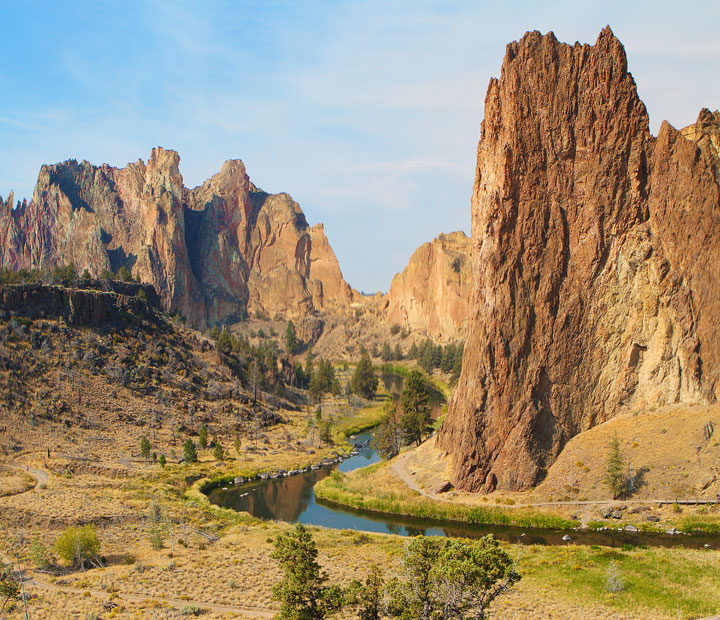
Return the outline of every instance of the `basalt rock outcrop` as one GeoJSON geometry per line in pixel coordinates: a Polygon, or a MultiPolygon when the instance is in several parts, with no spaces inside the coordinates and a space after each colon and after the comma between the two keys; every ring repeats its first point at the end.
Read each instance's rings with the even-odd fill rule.
{"type": "Polygon", "coordinates": [[[143,321],[157,322],[153,301],[158,300],[150,285],[132,284],[106,290],[101,289],[54,286],[39,284],[19,284],[17,285],[0,285],[0,311],[8,316],[20,316],[33,319],[62,317],[69,325],[77,326],[108,327],[143,321]],[[141,297],[136,294],[141,290],[145,294],[141,297]]]}
{"type": "Polygon", "coordinates": [[[356,295],[343,279],[338,264],[321,225],[309,227],[299,206],[286,194],[270,195],[252,185],[241,160],[226,161],[220,172],[195,189],[185,188],[179,169],[179,155],[173,151],[155,147],[148,162],[138,161],[120,169],[71,160],[41,169],[32,200],[13,207],[13,196],[0,205],[0,266],[8,268],[46,268],[73,261],[80,272],[87,268],[93,277],[105,270],[126,267],[137,278],[154,286],[166,310],[176,310],[199,323],[231,321],[249,313],[301,317],[315,310],[344,310],[356,295]]]}
{"type": "Polygon", "coordinates": [[[664,122],[656,139],[650,134],[646,109],[638,97],[622,45],[607,27],[593,46],[560,44],[552,34],[529,33],[507,46],[500,79],[491,79],[487,92],[472,203],[472,224],[474,285],[462,373],[438,439],[440,447],[453,456],[455,485],[471,490],[524,489],[538,482],[570,437],[625,411],[677,402],[710,403],[720,397],[720,205],[720,114],[703,110],[694,126],[679,131],[664,122]]]}
{"type": "Polygon", "coordinates": [[[412,330],[422,330],[430,337],[437,340],[453,340],[464,334],[472,283],[472,271],[470,267],[470,240],[462,231],[448,234],[441,234],[431,242],[421,245],[413,254],[406,268],[394,276],[386,300],[385,316],[388,323],[401,325],[412,330]]]}

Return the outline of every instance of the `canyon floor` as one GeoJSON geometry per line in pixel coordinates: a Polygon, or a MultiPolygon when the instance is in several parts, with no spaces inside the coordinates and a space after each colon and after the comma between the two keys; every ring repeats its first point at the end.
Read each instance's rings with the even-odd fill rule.
{"type": "MultiPolygon", "coordinates": [[[[50,460],[45,449],[14,454],[13,465],[48,472],[47,482],[31,480],[30,473],[7,468],[1,478],[0,517],[4,531],[2,553],[7,560],[17,555],[26,577],[30,616],[33,620],[100,617],[113,618],[180,618],[188,605],[200,607],[207,618],[270,618],[277,607],[271,599],[271,587],[281,576],[270,556],[273,536],[288,529],[287,524],[259,522],[246,516],[215,508],[192,495],[192,479],[239,468],[291,467],[298,462],[298,453],[282,449],[287,443],[286,432],[296,432],[305,416],[300,412],[287,427],[269,430],[262,442],[266,455],[232,451],[224,465],[214,461],[209,450],[201,451],[199,465],[169,465],[163,468],[127,454],[138,438],[120,434],[107,441],[84,429],[56,435],[50,460]],[[106,567],[83,571],[61,570],[48,573],[32,569],[29,543],[35,537],[49,547],[66,526],[90,522],[97,523],[106,567]],[[149,541],[149,513],[151,502],[157,502],[173,523],[173,544],[168,540],[160,552],[151,549],[149,541]],[[77,453],[92,455],[88,460],[78,460],[77,453]],[[103,606],[113,603],[118,606],[104,612],[103,606]]],[[[621,619],[699,617],[720,607],[720,600],[712,601],[720,560],[718,550],[698,551],[679,549],[610,549],[579,546],[553,547],[507,545],[509,552],[518,559],[523,579],[513,592],[495,604],[492,618],[519,619],[530,618],[621,619]],[[605,569],[612,560],[621,564],[633,599],[628,603],[628,592],[609,596],[604,589],[605,569]],[[672,597],[693,608],[676,615],[672,597]],[[662,598],[656,585],[667,579],[662,598]],[[698,608],[697,597],[710,597],[698,608]]],[[[401,537],[311,528],[320,550],[320,561],[333,582],[346,583],[354,578],[363,579],[371,562],[391,573],[398,568],[398,559],[404,541],[401,537]]],[[[417,468],[418,462],[429,462],[430,443],[401,460],[403,470],[421,487],[430,483],[431,468],[417,468]]],[[[541,486],[530,499],[547,499],[543,494],[557,493],[541,486]]],[[[717,409],[691,412],[699,420],[717,413],[717,409]]],[[[455,501],[470,501],[468,496],[452,490],[455,501]]],[[[17,605],[9,617],[22,618],[25,612],[17,605]]],[[[584,460],[592,467],[599,466],[587,453],[584,460]]],[[[545,484],[551,485],[556,472],[550,471],[545,484]]],[[[171,447],[170,436],[157,441],[171,447]]],[[[494,503],[493,498],[474,500],[494,503]]],[[[642,414],[630,419],[643,421],[642,414]]]]}

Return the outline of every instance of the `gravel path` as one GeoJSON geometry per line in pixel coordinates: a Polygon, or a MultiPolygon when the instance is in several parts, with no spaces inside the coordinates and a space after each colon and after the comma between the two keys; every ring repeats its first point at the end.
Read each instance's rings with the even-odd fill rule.
{"type": "MultiPolygon", "coordinates": [[[[528,503],[502,504],[502,508],[548,507],[554,506],[603,505],[629,504],[638,505],[648,504],[655,505],[667,505],[671,504],[692,505],[704,504],[709,505],[720,503],[715,500],[687,499],[657,499],[647,500],[616,499],[610,500],[563,501],[528,503]]],[[[428,492],[421,488],[415,483],[412,475],[407,471],[407,460],[411,453],[406,451],[394,458],[391,462],[391,471],[399,478],[412,490],[432,500],[462,504],[470,506],[474,504],[458,499],[452,499],[428,492]]]]}
{"type": "Polygon", "coordinates": [[[18,462],[10,460],[5,464],[8,468],[21,471],[25,471],[35,478],[37,484],[42,485],[47,485],[49,480],[47,472],[37,468],[18,462]]]}

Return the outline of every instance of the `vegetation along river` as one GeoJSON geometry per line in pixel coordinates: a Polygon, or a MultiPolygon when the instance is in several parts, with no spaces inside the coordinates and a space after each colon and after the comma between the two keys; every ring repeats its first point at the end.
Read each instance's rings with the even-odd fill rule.
{"type": "Polygon", "coordinates": [[[337,464],[292,476],[254,482],[235,487],[213,489],[208,495],[210,502],[216,505],[248,513],[262,519],[275,519],[293,523],[297,522],[339,529],[407,535],[431,535],[469,537],[479,537],[493,533],[496,538],[513,543],[563,545],[576,543],[620,547],[624,545],[677,546],[701,548],[705,545],[715,548],[720,547],[720,539],[715,535],[674,535],[654,533],[633,533],[617,531],[569,531],[494,525],[480,525],[452,522],[446,522],[403,516],[361,511],[320,503],[315,499],[314,486],[334,469],[347,472],[378,462],[381,458],[370,446],[371,432],[358,434],[354,441],[359,446],[357,454],[337,464]],[[570,536],[571,541],[563,540],[563,536],[570,536]]]}

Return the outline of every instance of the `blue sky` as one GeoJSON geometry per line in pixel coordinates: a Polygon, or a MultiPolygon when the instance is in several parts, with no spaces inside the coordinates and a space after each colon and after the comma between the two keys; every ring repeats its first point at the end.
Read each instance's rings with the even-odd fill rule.
{"type": "Polygon", "coordinates": [[[217,171],[227,158],[242,158],[253,181],[268,192],[287,191],[299,202],[311,224],[322,221],[348,282],[364,291],[387,290],[392,276],[403,267],[415,247],[443,232],[470,228],[469,203],[485,92],[489,78],[498,75],[507,42],[520,38],[526,30],[554,31],[560,41],[593,42],[607,23],[626,46],[630,66],[656,132],[663,118],[679,128],[694,121],[701,107],[720,108],[720,2],[699,2],[512,2],[397,0],[283,2],[278,0],[77,2],[4,0],[0,5],[0,195],[31,196],[40,165],[75,158],[119,166],[148,156],[153,145],[178,150],[185,183],[192,188],[217,171]]]}

